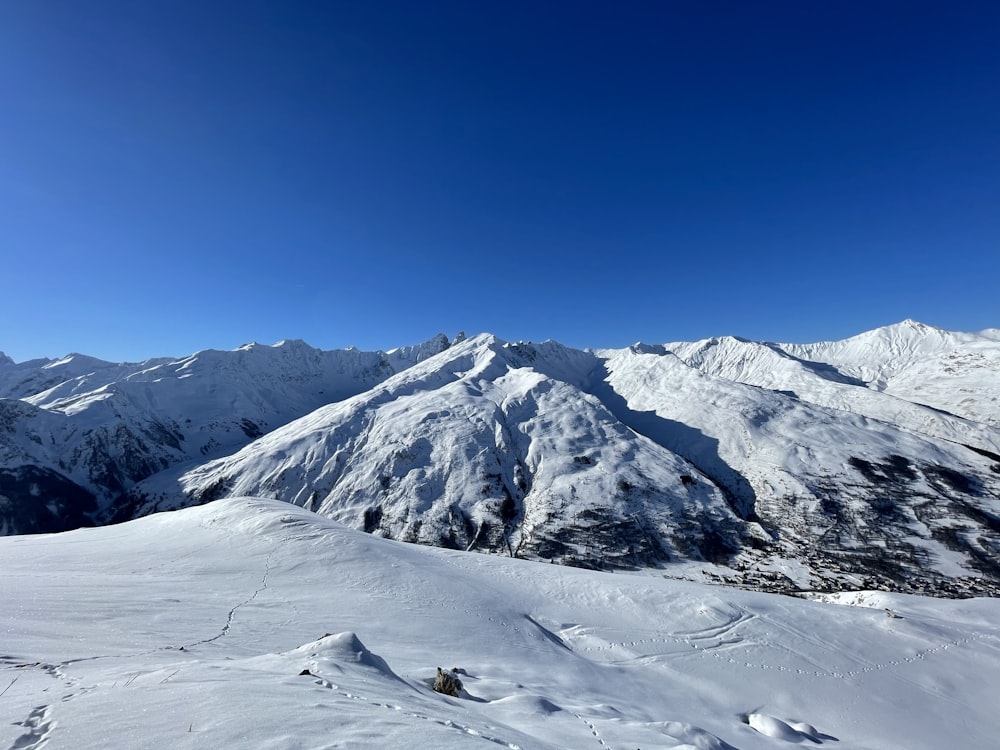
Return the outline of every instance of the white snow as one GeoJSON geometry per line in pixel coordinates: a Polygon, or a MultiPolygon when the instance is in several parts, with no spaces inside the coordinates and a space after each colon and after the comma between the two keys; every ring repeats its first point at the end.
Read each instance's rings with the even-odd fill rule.
{"type": "Polygon", "coordinates": [[[600,573],[508,558],[413,546],[372,537],[278,501],[238,498],[98,529],[0,539],[0,747],[26,748],[555,748],[621,750],[664,748],[772,750],[794,743],[855,750],[908,750],[993,747],[1000,732],[1000,600],[955,600],[857,592],[825,598],[858,605],[844,606],[646,576],[600,573]],[[465,697],[447,698],[429,689],[437,667],[459,670],[465,697]]]}
{"type": "Polygon", "coordinates": [[[1000,428],[1000,354],[994,329],[988,329],[977,334],[947,331],[911,320],[866,332],[841,341],[802,345],[776,344],[788,354],[835,367],[845,374],[859,378],[870,387],[917,404],[922,404],[1000,428]]]}
{"type": "MultiPolygon", "coordinates": [[[[388,352],[320,351],[293,339],[270,346],[250,343],[230,352],[208,350],[181,359],[117,365],[78,355],[21,365],[0,361],[0,395],[0,437],[0,470],[68,479],[95,495],[97,522],[125,518],[236,493],[280,499],[390,538],[589,565],[671,567],[670,575],[788,589],[888,586],[880,565],[834,564],[865,549],[887,557],[897,541],[911,559],[907,574],[928,573],[911,591],[942,583],[953,591],[990,590],[997,539],[1000,437],[992,404],[1000,395],[1000,346],[988,335],[952,333],[908,321],[838,342],[808,345],[763,344],[730,337],[596,352],[570,349],[555,342],[508,344],[490,335],[444,337],[388,352]],[[935,391],[934,408],[908,399],[905,384],[935,391]]],[[[32,527],[34,496],[22,482],[1,510],[0,533],[58,528],[46,515],[32,527]],[[16,502],[30,512],[9,512],[16,502]]]]}

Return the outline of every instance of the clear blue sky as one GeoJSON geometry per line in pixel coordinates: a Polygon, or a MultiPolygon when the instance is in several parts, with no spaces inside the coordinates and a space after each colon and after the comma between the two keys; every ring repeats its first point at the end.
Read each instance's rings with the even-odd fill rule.
{"type": "Polygon", "coordinates": [[[732,335],[798,342],[838,338],[910,317],[957,331],[1000,326],[1000,2],[712,2],[378,1],[351,2],[47,0],[0,4],[0,349],[19,360],[76,351],[121,361],[299,337],[319,347],[389,348],[460,330],[594,347],[732,335]]]}

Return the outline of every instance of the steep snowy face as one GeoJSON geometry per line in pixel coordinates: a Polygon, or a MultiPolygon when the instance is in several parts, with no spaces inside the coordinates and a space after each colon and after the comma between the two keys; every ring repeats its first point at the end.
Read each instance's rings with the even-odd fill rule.
{"type": "Polygon", "coordinates": [[[0,521],[8,533],[58,530],[80,524],[82,517],[97,523],[108,517],[108,506],[138,481],[183,462],[202,461],[234,451],[271,430],[326,404],[366,390],[395,372],[383,352],[320,351],[300,341],[284,341],[272,346],[249,344],[230,352],[207,350],[179,360],[152,360],[139,364],[112,364],[74,354],[57,361],[0,366],[0,376],[8,391],[22,400],[0,400],[8,429],[0,429],[0,454],[6,457],[2,465],[7,471],[0,492],[8,500],[0,508],[0,521]],[[32,501],[38,486],[73,487],[73,497],[87,497],[86,512],[62,514],[7,510],[32,501]]]}
{"type": "Polygon", "coordinates": [[[64,417],[15,400],[0,399],[0,535],[9,535],[38,530],[61,531],[92,524],[91,516],[97,509],[97,499],[93,492],[75,482],[59,470],[60,449],[73,436],[64,417]]]}
{"type": "MultiPolygon", "coordinates": [[[[402,347],[389,350],[386,355],[394,370],[399,371],[438,354],[447,349],[453,343],[442,333],[423,343],[418,345],[402,347]]],[[[459,333],[455,338],[454,343],[459,343],[466,338],[464,333],[459,333]]]]}
{"type": "Polygon", "coordinates": [[[137,480],[155,473],[184,458],[180,445],[181,436],[171,431],[154,417],[141,420],[128,418],[111,399],[96,400],[92,409],[79,417],[41,408],[24,401],[0,399],[0,530],[8,534],[65,530],[97,522],[109,499],[120,495],[137,480]]]}
{"type": "MultiPolygon", "coordinates": [[[[571,384],[537,371],[538,350],[505,345],[493,337],[479,337],[458,345],[395,376],[369,392],[325,408],[269,434],[233,456],[194,469],[179,479],[188,497],[199,502],[225,494],[254,494],[286,500],[379,535],[432,545],[482,550],[589,566],[643,567],[677,559],[716,559],[739,548],[746,533],[723,493],[684,459],[625,427],[596,397],[571,384]]],[[[155,508],[168,506],[173,495],[151,482],[143,486],[155,508]]],[[[576,359],[593,364],[593,357],[576,352],[576,359]]]]}
{"type": "Polygon", "coordinates": [[[630,349],[607,357],[607,387],[623,400],[615,413],[636,430],[685,456],[736,497],[744,517],[758,519],[774,538],[765,568],[783,555],[804,564],[808,574],[799,583],[804,587],[818,587],[820,580],[838,576],[857,585],[916,587],[919,591],[987,583],[991,592],[1000,578],[1000,456],[936,438],[918,435],[890,424],[806,402],[787,392],[766,390],[701,372],[672,355],[630,349]]]}

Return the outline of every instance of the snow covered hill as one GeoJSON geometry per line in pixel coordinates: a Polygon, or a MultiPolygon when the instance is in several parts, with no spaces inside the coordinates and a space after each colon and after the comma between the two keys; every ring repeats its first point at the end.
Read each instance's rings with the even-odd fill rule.
{"type": "Polygon", "coordinates": [[[444,338],[388,352],[323,352],[296,341],[127,366],[67,358],[40,369],[65,369],[66,380],[0,360],[0,382],[16,398],[0,399],[0,520],[8,533],[66,528],[87,521],[122,520],[238,494],[278,498],[386,538],[598,568],[649,568],[675,576],[781,591],[874,588],[945,595],[1000,594],[1000,335],[950,333],[908,321],[839,342],[804,346],[758,343],[732,338],[602,351],[576,351],[553,342],[511,344],[489,335],[444,338]]]}
{"type": "Polygon", "coordinates": [[[1000,732],[1000,599],[945,600],[875,592],[825,596],[829,603],[644,576],[601,572],[387,541],[276,501],[239,498],[104,528],[0,539],[0,602],[0,746],[12,748],[236,748],[508,748],[524,750],[627,750],[642,749],[767,750],[792,746],[887,750],[994,747],[1000,732]],[[463,687],[455,698],[431,690],[437,669],[453,670],[463,687]]]}

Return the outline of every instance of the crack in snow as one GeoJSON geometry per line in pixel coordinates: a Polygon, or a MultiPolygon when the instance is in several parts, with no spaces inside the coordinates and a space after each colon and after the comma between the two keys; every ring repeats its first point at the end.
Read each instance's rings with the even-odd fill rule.
{"type": "Polygon", "coordinates": [[[229,612],[227,616],[227,621],[219,633],[214,636],[185,645],[181,648],[188,649],[214,642],[229,634],[235,620],[236,614],[241,608],[250,604],[264,591],[268,588],[268,581],[271,570],[271,561],[274,554],[273,549],[268,555],[265,561],[265,569],[260,586],[245,600],[235,605],[229,612]]]}

